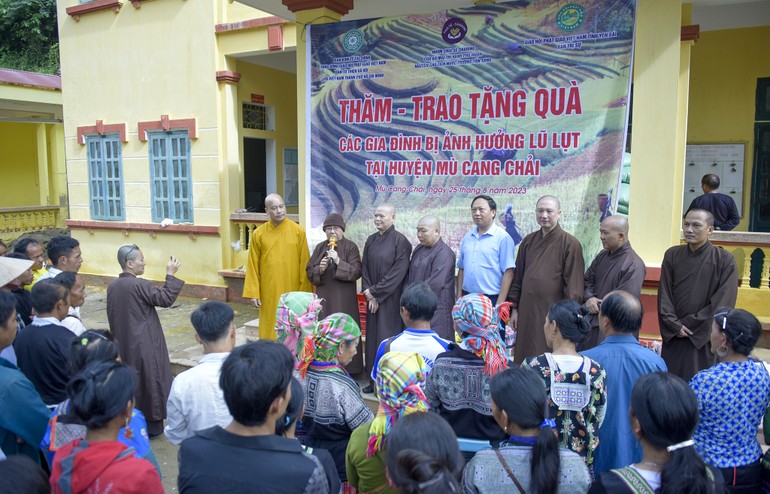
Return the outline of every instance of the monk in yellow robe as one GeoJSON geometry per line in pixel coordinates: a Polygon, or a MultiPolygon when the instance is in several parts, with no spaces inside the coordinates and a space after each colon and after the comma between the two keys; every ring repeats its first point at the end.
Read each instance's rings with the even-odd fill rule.
{"type": "Polygon", "coordinates": [[[311,284],[307,277],[305,269],[309,259],[309,251],[305,230],[292,220],[286,218],[286,209],[283,198],[276,194],[269,194],[264,201],[269,220],[253,231],[251,238],[243,294],[243,298],[250,299],[253,306],[260,308],[259,329],[259,338],[274,341],[276,337],[275,329],[277,305],[280,297],[283,293],[295,291],[311,291],[311,284]]]}

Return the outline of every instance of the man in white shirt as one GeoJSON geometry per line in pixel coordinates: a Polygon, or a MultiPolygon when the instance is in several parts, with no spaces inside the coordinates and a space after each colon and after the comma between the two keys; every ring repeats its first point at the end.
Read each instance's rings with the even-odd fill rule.
{"type": "Polygon", "coordinates": [[[178,375],[173,382],[167,403],[167,423],[164,432],[169,442],[177,445],[197,431],[217,426],[225,427],[233,420],[225,402],[220,384],[220,371],[222,364],[235,345],[234,310],[224,303],[215,301],[210,301],[202,304],[190,317],[196,332],[196,340],[203,345],[204,355],[196,366],[178,375]]]}
{"type": "Polygon", "coordinates": [[[403,293],[400,299],[400,314],[406,328],[402,333],[382,341],[375,356],[372,378],[374,381],[378,362],[384,354],[391,351],[414,352],[419,353],[427,365],[428,370],[432,369],[436,356],[446,351],[450,341],[439,337],[437,333],[431,329],[430,324],[436,310],[438,302],[437,296],[426,282],[416,282],[409,286],[403,293]]]}
{"type": "Polygon", "coordinates": [[[77,273],[82,266],[83,260],[79,243],[76,239],[68,236],[58,236],[51,239],[48,244],[47,251],[48,257],[52,264],[46,273],[40,276],[37,281],[54,278],[55,276],[64,271],[77,273]]]}
{"type": "Polygon", "coordinates": [[[61,321],[61,325],[65,326],[77,336],[79,336],[87,330],[80,319],[80,308],[84,303],[86,296],[84,279],[78,274],[71,272],[63,271],[53,278],[54,281],[67,287],[70,292],[70,305],[67,316],[61,321]]]}

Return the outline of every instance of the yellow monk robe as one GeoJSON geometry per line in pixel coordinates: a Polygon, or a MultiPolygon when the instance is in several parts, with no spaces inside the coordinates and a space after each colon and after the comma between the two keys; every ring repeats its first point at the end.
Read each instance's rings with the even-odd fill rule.
{"type": "Polygon", "coordinates": [[[269,221],[255,229],[251,238],[243,292],[243,299],[261,299],[259,323],[259,339],[276,340],[275,327],[277,306],[280,296],[284,293],[294,291],[313,291],[305,269],[309,259],[309,251],[305,231],[293,221],[285,219],[276,227],[269,221]]]}

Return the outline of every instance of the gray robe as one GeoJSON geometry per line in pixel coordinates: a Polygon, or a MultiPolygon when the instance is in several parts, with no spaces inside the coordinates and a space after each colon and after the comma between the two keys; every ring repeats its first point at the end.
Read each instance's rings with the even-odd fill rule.
{"type": "Polygon", "coordinates": [[[109,284],[107,292],[107,315],[110,329],[119,345],[121,361],[135,368],[138,374],[138,384],[135,394],[135,407],[143,412],[148,423],[161,421],[166,418],[166,404],[170,390],[172,380],[168,350],[160,321],[155,306],[170,307],[176,299],[184,284],[183,280],[167,275],[163,288],[156,287],[150,282],[127,273],[121,273],[118,278],[109,284]]]}
{"type": "Polygon", "coordinates": [[[662,356],[670,372],[688,381],[698,372],[713,364],[713,357],[706,343],[710,340],[711,326],[715,312],[722,307],[734,308],[737,299],[738,279],[736,264],[732,253],[707,242],[695,252],[690,251],[689,245],[680,245],[669,248],[664,255],[658,297],[658,312],[662,341],[662,356]],[[683,325],[693,332],[692,336],[685,338],[676,337],[683,325]]]}
{"type": "Polygon", "coordinates": [[[362,291],[369,289],[371,294],[379,303],[378,311],[373,314],[367,309],[365,371],[370,375],[378,346],[385,339],[402,332],[403,324],[400,315],[400,299],[404,280],[408,273],[409,263],[412,247],[405,236],[392,227],[383,233],[377,232],[369,236],[364,247],[362,263],[362,291]]]}
{"type": "MultiPolygon", "coordinates": [[[[602,299],[611,292],[617,290],[624,290],[639,299],[646,273],[646,268],[643,261],[632,248],[630,243],[627,242],[612,254],[607,248],[599,252],[587,270],[584,277],[584,300],[594,297],[602,299]]],[[[600,343],[604,338],[599,328],[598,314],[589,314],[589,320],[591,327],[591,333],[587,341],[579,346],[580,350],[586,350],[594,347],[600,343]]]]}
{"type": "Polygon", "coordinates": [[[431,321],[431,329],[441,337],[450,341],[454,341],[454,328],[451,313],[452,308],[455,302],[455,271],[456,257],[454,251],[440,239],[431,248],[419,244],[413,252],[410,263],[409,272],[404,289],[416,282],[426,282],[438,297],[438,304],[437,309],[431,321]]]}

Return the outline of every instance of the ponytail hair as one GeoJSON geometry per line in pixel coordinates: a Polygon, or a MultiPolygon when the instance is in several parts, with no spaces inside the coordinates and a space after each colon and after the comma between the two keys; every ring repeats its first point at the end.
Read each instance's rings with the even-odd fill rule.
{"type": "Polygon", "coordinates": [[[134,369],[116,361],[98,361],[92,363],[71,379],[67,386],[67,393],[70,399],[70,406],[67,414],[68,422],[81,423],[85,425],[90,429],[100,429],[106,427],[111,421],[125,410],[129,401],[133,400],[134,393],[137,383],[136,373],[134,369]]]}
{"type": "Polygon", "coordinates": [[[464,461],[459,449],[455,433],[446,421],[437,414],[428,412],[415,412],[399,418],[386,438],[386,467],[390,480],[401,494],[460,494],[462,490],[460,481],[464,465],[464,461]]]}
{"type": "Polygon", "coordinates": [[[559,440],[546,420],[547,401],[548,397],[544,382],[535,371],[527,367],[508,368],[493,376],[490,382],[490,389],[492,400],[498,408],[506,413],[508,420],[522,429],[540,429],[531,453],[530,470],[531,480],[528,492],[535,494],[555,494],[559,488],[560,456],[559,440]]]}
{"type": "Polygon", "coordinates": [[[698,422],[698,404],[696,395],[689,387],[686,381],[672,374],[661,372],[655,372],[639,377],[632,391],[630,413],[639,421],[642,437],[656,449],[664,449],[675,445],[680,446],[670,452],[670,458],[662,470],[659,494],[672,494],[686,492],[693,494],[710,494],[714,492],[714,482],[705,463],[691,445],[682,447],[681,443],[690,440],[698,422]]]}
{"type": "Polygon", "coordinates": [[[579,343],[588,337],[590,333],[590,325],[587,317],[589,313],[587,308],[579,305],[575,300],[562,300],[553,304],[550,308],[547,317],[548,321],[555,322],[564,338],[574,343],[579,343]]]}

